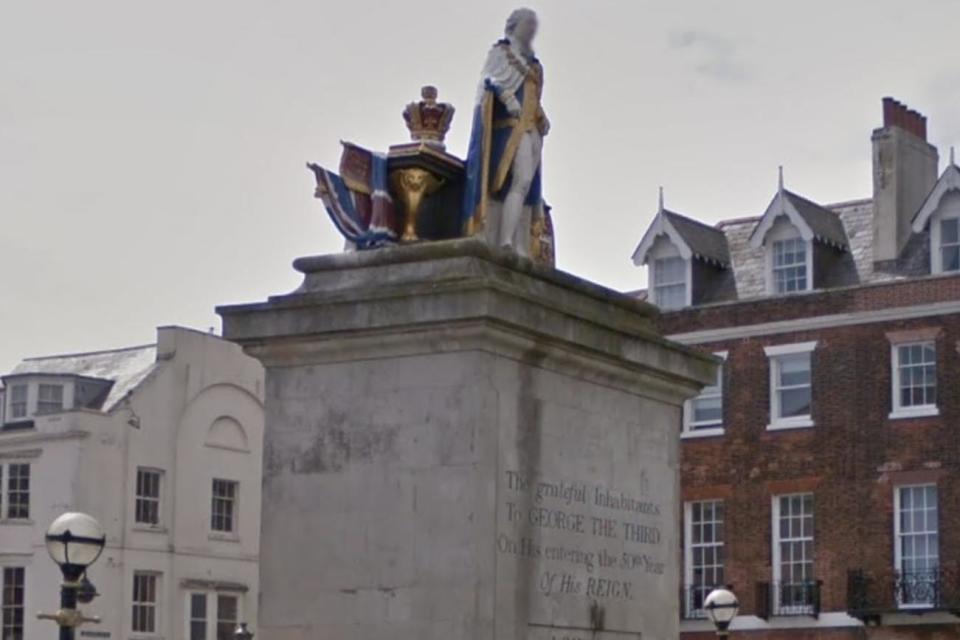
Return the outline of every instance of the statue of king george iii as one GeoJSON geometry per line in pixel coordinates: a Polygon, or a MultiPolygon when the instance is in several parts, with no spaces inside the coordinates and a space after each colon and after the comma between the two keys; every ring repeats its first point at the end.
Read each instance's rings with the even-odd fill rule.
{"type": "Polygon", "coordinates": [[[507,19],[504,39],[497,42],[489,52],[478,89],[468,154],[463,214],[467,228],[474,233],[484,233],[491,244],[511,247],[524,257],[530,256],[531,226],[544,216],[540,172],[542,143],[551,126],[541,106],[543,70],[531,47],[539,26],[536,14],[531,9],[517,9],[507,19]]]}

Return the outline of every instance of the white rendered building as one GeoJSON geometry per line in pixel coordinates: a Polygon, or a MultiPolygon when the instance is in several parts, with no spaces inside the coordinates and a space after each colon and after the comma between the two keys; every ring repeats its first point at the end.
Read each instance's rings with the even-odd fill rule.
{"type": "Polygon", "coordinates": [[[54,622],[36,620],[36,612],[57,610],[61,575],[44,548],[46,527],[64,511],[84,511],[100,521],[107,535],[107,548],[87,573],[102,595],[82,609],[102,617],[102,623],[80,627],[77,638],[221,640],[230,637],[238,621],[246,621],[256,631],[263,424],[263,370],[258,362],[244,355],[238,347],[215,336],[177,327],[159,328],[156,344],[104,352],[26,359],[4,378],[3,420],[0,430],[0,587],[3,591],[2,639],[16,640],[55,637],[54,622]]]}

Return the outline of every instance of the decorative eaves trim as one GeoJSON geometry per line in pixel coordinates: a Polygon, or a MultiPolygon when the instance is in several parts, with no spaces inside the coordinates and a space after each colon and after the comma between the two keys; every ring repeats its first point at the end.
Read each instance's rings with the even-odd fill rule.
{"type": "Polygon", "coordinates": [[[960,191],[960,167],[950,164],[938,180],[936,184],[913,219],[912,228],[915,233],[922,232],[926,227],[930,218],[940,207],[943,198],[952,191],[960,191]]]}
{"type": "Polygon", "coordinates": [[[669,221],[661,209],[656,216],[640,242],[632,257],[633,262],[637,267],[647,263],[647,256],[659,236],[666,235],[677,248],[684,259],[689,260],[694,254],[681,235],[669,221]]]}
{"type": "Polygon", "coordinates": [[[788,195],[799,198],[800,197],[781,190],[774,198],[760,219],[750,237],[750,246],[756,250],[762,247],[767,235],[775,222],[781,215],[785,215],[793,226],[798,229],[803,240],[807,242],[814,240],[839,250],[846,250],[848,245],[838,242],[836,239],[817,234],[793,203],[788,195]]]}
{"type": "Polygon", "coordinates": [[[802,238],[808,242],[815,238],[814,232],[782,191],[775,196],[757,224],[750,237],[750,246],[755,249],[760,249],[763,245],[766,237],[776,220],[782,215],[786,215],[791,224],[798,229],[802,238]]]}

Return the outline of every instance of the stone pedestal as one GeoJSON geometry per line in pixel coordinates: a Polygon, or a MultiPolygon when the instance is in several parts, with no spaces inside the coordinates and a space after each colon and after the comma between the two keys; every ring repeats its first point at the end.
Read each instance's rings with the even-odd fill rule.
{"type": "Polygon", "coordinates": [[[654,308],[561,272],[544,270],[471,239],[296,260],[305,282],[297,291],[260,304],[223,307],[224,334],[266,365],[266,421],[259,628],[260,640],[673,640],[678,636],[679,552],[678,438],[683,400],[714,379],[715,362],[664,339],[653,329],[654,308]]]}

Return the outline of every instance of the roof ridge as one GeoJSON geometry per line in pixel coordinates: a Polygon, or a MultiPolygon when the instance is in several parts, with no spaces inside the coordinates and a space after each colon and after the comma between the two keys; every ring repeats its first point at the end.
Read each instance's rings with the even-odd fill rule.
{"type": "Polygon", "coordinates": [[[714,229],[720,230],[724,227],[729,225],[746,223],[759,221],[762,216],[756,215],[758,216],[747,216],[722,220],[718,221],[715,225],[714,229]]]}
{"type": "Polygon", "coordinates": [[[806,203],[816,207],[832,214],[837,215],[835,211],[833,211],[824,205],[818,203],[806,197],[786,189],[784,191],[788,196],[796,198],[806,203]]]}
{"type": "Polygon", "coordinates": [[[829,210],[833,210],[836,208],[850,207],[850,206],[867,204],[868,203],[872,203],[874,199],[871,197],[852,199],[820,205],[829,210]]]}
{"type": "Polygon", "coordinates": [[[29,357],[23,359],[22,362],[35,362],[39,361],[60,359],[67,358],[74,358],[98,355],[102,355],[130,351],[140,350],[157,347],[157,343],[151,343],[134,346],[85,352],[69,353],[52,355],[29,357]]]}
{"type": "Polygon", "coordinates": [[[711,231],[723,233],[715,226],[712,226],[693,218],[664,208],[663,212],[666,214],[678,217],[685,221],[692,223],[711,231]]]}

